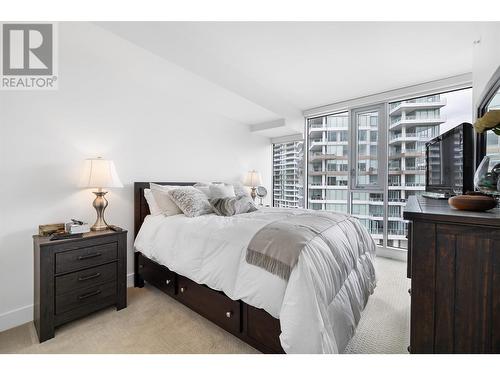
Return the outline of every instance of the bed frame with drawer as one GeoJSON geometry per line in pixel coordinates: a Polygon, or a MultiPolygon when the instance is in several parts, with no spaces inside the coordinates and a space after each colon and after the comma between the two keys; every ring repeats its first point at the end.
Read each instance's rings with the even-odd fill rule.
{"type": "MultiPolygon", "coordinates": [[[[156,287],[171,297],[185,305],[260,351],[264,353],[284,353],[280,343],[279,336],[281,332],[279,320],[273,317],[264,310],[251,306],[240,300],[234,301],[223,293],[212,289],[205,285],[198,284],[186,277],[175,273],[167,268],[146,257],[141,252],[135,252],[135,272],[134,285],[139,288],[143,287],[145,282],[156,287]]],[[[144,189],[149,187],[149,182],[134,182],[134,236],[136,236],[145,218],[150,212],[144,194],[144,189]]],[[[177,182],[157,182],[157,184],[164,185],[191,186],[195,183],[177,182]]]]}

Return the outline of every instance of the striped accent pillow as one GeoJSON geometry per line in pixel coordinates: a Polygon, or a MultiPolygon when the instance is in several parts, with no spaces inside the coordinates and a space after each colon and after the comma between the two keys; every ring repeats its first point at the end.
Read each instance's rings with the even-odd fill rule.
{"type": "Polygon", "coordinates": [[[258,210],[255,204],[251,198],[247,196],[236,196],[238,197],[218,198],[210,199],[209,201],[213,209],[217,215],[222,216],[231,216],[239,214],[252,212],[258,210]]]}

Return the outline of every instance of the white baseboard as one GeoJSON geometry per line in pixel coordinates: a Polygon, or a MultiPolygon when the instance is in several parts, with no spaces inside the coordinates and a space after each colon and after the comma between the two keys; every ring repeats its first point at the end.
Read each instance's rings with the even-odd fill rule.
{"type": "MultiPolygon", "coordinates": [[[[33,321],[33,305],[30,305],[19,308],[0,314],[0,332],[10,329],[29,322],[33,321]]],[[[134,283],[134,273],[127,274],[127,287],[133,287],[134,283]]]]}
{"type": "Polygon", "coordinates": [[[19,308],[0,314],[0,332],[10,329],[29,322],[33,320],[33,305],[30,305],[19,308]]]}
{"type": "Polygon", "coordinates": [[[135,286],[134,285],[134,273],[131,273],[127,275],[127,288],[135,286]]]}

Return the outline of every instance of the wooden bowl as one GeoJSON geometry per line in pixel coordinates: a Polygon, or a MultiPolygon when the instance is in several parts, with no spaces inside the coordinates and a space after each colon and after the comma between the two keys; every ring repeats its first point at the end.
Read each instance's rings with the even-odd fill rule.
{"type": "Polygon", "coordinates": [[[459,210],[474,211],[486,211],[496,207],[497,203],[493,197],[485,195],[458,195],[448,199],[448,204],[452,207],[459,210]]]}

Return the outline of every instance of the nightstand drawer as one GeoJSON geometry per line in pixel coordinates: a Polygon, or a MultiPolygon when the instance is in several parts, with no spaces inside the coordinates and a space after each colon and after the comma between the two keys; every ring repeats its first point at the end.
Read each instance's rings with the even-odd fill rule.
{"type": "Polygon", "coordinates": [[[55,265],[55,272],[60,273],[69,272],[87,267],[98,265],[117,259],[117,242],[104,244],[90,247],[86,247],[74,250],[58,253],[56,254],[55,265]]]}
{"type": "Polygon", "coordinates": [[[116,262],[111,263],[91,268],[56,277],[56,290],[55,288],[56,295],[60,295],[69,292],[73,290],[97,285],[116,280],[117,268],[116,262]]]}
{"type": "Polygon", "coordinates": [[[75,291],[60,295],[55,297],[55,314],[61,314],[74,309],[84,306],[89,306],[89,312],[93,310],[93,305],[98,304],[104,300],[111,300],[116,298],[116,293],[117,289],[116,282],[114,281],[105,284],[79,289],[75,291]]]}

